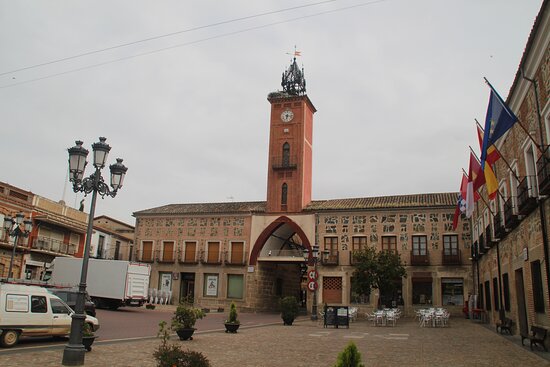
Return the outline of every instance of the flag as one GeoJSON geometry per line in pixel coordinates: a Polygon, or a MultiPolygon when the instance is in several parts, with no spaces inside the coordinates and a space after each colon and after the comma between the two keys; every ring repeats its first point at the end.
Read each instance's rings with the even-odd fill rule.
{"type": "Polygon", "coordinates": [[[301,56],[301,51],[294,51],[294,56],[301,56]]]}
{"type": "Polygon", "coordinates": [[[457,205],[453,218],[453,230],[456,230],[457,227],[460,214],[466,211],[466,202],[465,198],[467,193],[467,190],[468,178],[464,172],[463,174],[462,180],[461,182],[460,191],[458,195],[457,205]]]}
{"type": "Polygon", "coordinates": [[[485,165],[485,169],[482,168],[480,163],[477,158],[473,152],[471,152],[470,161],[470,177],[472,177],[473,184],[474,202],[477,202],[480,198],[478,191],[485,183],[487,189],[488,197],[491,200],[495,198],[497,194],[498,188],[498,183],[492,167],[488,164],[485,165]]]}
{"type": "Polygon", "coordinates": [[[490,83],[488,83],[491,90],[488,107],[487,110],[483,141],[481,152],[481,166],[484,168],[488,152],[488,148],[495,144],[498,139],[515,124],[518,120],[514,113],[509,108],[498,94],[493,88],[490,83]]]}
{"type": "Polygon", "coordinates": [[[478,176],[479,178],[479,170],[477,170],[477,161],[471,151],[470,156],[468,179],[466,193],[466,208],[465,213],[467,218],[469,218],[473,215],[475,201],[474,198],[474,192],[477,192],[474,189],[474,182],[479,181],[478,176]]]}
{"type": "MultiPolygon", "coordinates": [[[[487,162],[491,165],[492,165],[501,157],[497,149],[494,144],[490,146],[487,148],[486,161],[487,162]]],[[[476,120],[479,145],[480,145],[480,149],[482,152],[483,146],[483,142],[484,134],[483,130],[476,120]]]]}

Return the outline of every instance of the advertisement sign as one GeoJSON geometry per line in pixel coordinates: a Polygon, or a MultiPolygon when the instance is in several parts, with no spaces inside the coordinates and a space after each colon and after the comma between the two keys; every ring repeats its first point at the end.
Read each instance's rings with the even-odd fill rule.
{"type": "Polygon", "coordinates": [[[207,296],[217,296],[218,280],[218,276],[214,275],[211,275],[207,276],[206,281],[207,286],[206,293],[207,296]]]}
{"type": "Polygon", "coordinates": [[[172,273],[161,273],[161,285],[160,290],[166,292],[171,291],[172,275],[172,273]]]}

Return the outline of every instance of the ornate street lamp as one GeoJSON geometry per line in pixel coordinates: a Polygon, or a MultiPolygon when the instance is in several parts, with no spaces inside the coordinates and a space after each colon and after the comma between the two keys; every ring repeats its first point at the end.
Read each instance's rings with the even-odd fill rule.
{"type": "MultiPolygon", "coordinates": [[[[304,248],[303,253],[303,257],[307,265],[313,263],[315,274],[318,274],[317,270],[317,266],[319,259],[319,246],[315,244],[312,248],[311,255],[309,249],[304,248]]],[[[313,301],[311,315],[311,320],[315,321],[318,319],[317,302],[317,286],[315,286],[313,290],[313,301]]],[[[322,254],[327,255],[329,252],[325,250],[322,254]]],[[[314,280],[317,281],[317,279],[314,280]]]]}
{"type": "Polygon", "coordinates": [[[17,243],[19,237],[28,237],[32,229],[32,221],[29,219],[24,219],[25,217],[23,213],[19,213],[13,218],[7,215],[4,219],[4,228],[9,237],[14,237],[14,241],[8,273],[8,278],[14,278],[12,272],[14,259],[16,251],[17,243]],[[23,230],[21,227],[23,223],[23,230]]]}
{"type": "Polygon", "coordinates": [[[67,366],[79,366],[84,364],[85,349],[82,343],[82,328],[85,318],[84,309],[89,255],[97,194],[103,198],[107,196],[115,197],[118,190],[122,187],[127,168],[122,163],[122,159],[118,158],[115,164],[110,165],[111,179],[111,190],[101,175],[101,169],[105,167],[106,160],[111,147],[105,142],[106,138],[100,137],[98,142],[92,144],[93,154],[93,165],[96,169],[88,178],[83,178],[87,160],[88,150],[82,147],[83,141],[77,141],[75,146],[68,149],[69,155],[69,179],[73,184],[73,192],[82,192],[86,195],[92,192],[92,197],[87,227],[87,231],[83,256],[81,275],[77,300],[72,320],[69,342],[64,350],[62,365],[67,366]]]}

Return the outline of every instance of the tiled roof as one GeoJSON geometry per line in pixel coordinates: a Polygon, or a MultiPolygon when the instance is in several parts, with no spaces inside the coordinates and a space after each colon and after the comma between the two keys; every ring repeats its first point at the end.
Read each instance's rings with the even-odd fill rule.
{"type": "Polygon", "coordinates": [[[171,204],[155,208],[134,212],[134,216],[147,215],[159,215],[188,214],[244,214],[254,212],[265,212],[265,202],[225,202],[221,203],[203,203],[181,204],[171,204]]]}
{"type": "Polygon", "coordinates": [[[419,194],[374,197],[358,198],[321,200],[311,201],[313,202],[304,209],[307,211],[342,210],[392,209],[403,208],[432,207],[453,207],[456,205],[458,192],[452,193],[441,193],[419,194]]]}
{"type": "MultiPolygon", "coordinates": [[[[455,207],[458,193],[443,193],[421,194],[389,196],[360,198],[321,200],[312,201],[303,211],[309,212],[339,210],[395,209],[402,208],[437,207],[455,207]]],[[[161,215],[169,215],[212,214],[234,214],[265,213],[266,202],[235,202],[213,203],[175,204],[171,204],[155,208],[134,212],[134,216],[161,215]]]]}

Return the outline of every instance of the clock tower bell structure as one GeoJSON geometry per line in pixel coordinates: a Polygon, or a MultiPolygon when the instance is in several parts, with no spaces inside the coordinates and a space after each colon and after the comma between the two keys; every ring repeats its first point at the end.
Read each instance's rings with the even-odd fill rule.
{"type": "Polygon", "coordinates": [[[312,148],[313,114],[317,111],[306,94],[304,72],[299,70],[295,57],[288,69],[283,73],[282,82],[283,91],[270,93],[267,98],[271,105],[267,194],[267,201],[266,212],[271,213],[298,213],[311,202],[312,186],[312,148]]]}

